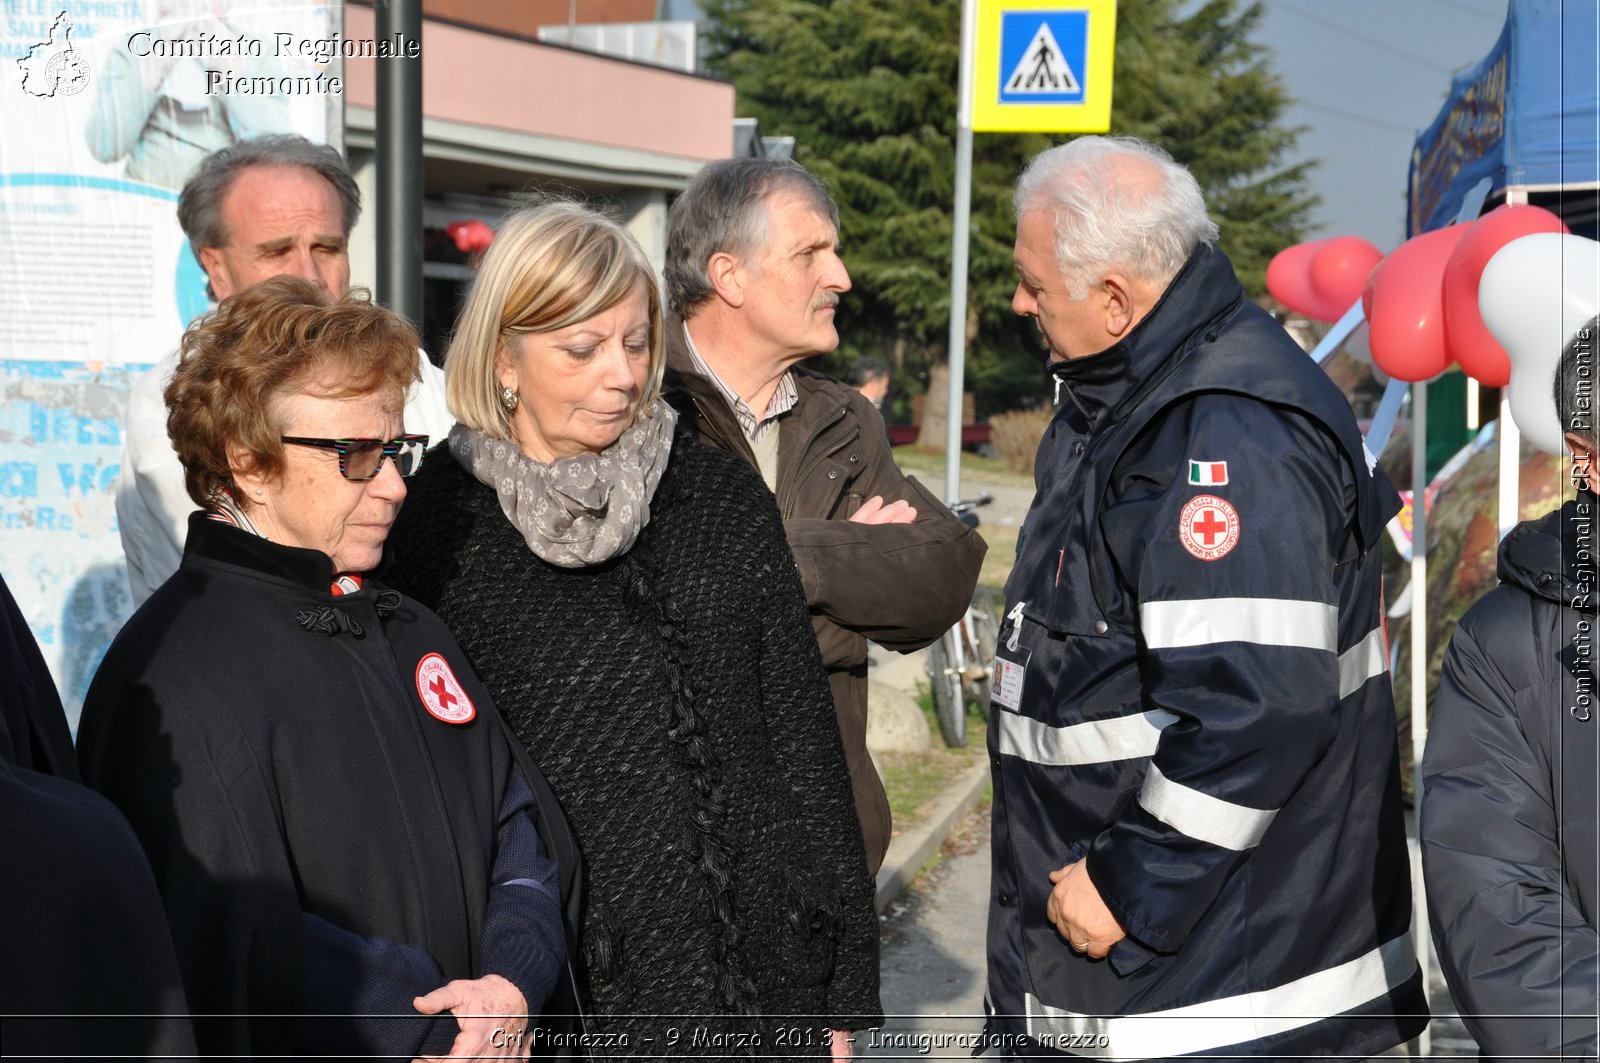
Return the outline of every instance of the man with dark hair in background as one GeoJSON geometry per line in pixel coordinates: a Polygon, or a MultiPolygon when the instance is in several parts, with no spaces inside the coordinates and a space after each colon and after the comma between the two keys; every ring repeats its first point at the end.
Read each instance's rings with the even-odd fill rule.
{"type": "Polygon", "coordinates": [[[846,382],[862,394],[875,407],[881,411],[891,385],[891,376],[889,367],[883,360],[870,356],[861,356],[854,361],[847,375],[846,382]]]}
{"type": "Polygon", "coordinates": [[[889,366],[882,360],[872,356],[863,356],[856,359],[847,373],[846,382],[870,402],[878,411],[882,418],[886,436],[891,414],[885,403],[892,383],[889,366]]]}
{"type": "Polygon", "coordinates": [[[1432,930],[1451,995],[1485,1057],[1595,1058],[1597,1047],[1596,990],[1600,983],[1600,830],[1596,792],[1600,769],[1600,706],[1596,702],[1596,539],[1599,438],[1596,425],[1596,337],[1600,317],[1576,331],[1565,346],[1553,382],[1555,404],[1572,457],[1570,482],[1576,494],[1556,510],[1516,526],[1500,544],[1497,586],[1462,616],[1445,655],[1423,763],[1423,793],[1419,831],[1432,930]]]}

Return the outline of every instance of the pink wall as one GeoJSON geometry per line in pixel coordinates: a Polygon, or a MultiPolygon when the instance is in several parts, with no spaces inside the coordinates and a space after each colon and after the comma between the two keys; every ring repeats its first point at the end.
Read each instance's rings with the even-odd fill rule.
{"type": "MultiPolygon", "coordinates": [[[[724,158],[732,154],[734,91],[731,85],[695,76],[425,21],[422,42],[424,113],[429,117],[705,160],[724,158]]],[[[375,105],[375,61],[370,59],[346,60],[346,99],[351,105],[375,105]]],[[[370,39],[375,34],[375,15],[372,8],[345,6],[345,37],[354,40],[370,39]]]]}

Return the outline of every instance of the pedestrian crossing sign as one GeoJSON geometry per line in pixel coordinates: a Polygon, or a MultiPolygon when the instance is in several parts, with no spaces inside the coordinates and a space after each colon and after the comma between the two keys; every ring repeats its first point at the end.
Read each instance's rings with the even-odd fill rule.
{"type": "Polygon", "coordinates": [[[1073,69],[1086,70],[1088,13],[1084,11],[1045,12],[1002,12],[1000,71],[1012,71],[1003,76],[1000,85],[1000,99],[1004,102],[1037,102],[1082,103],[1083,86],[1073,69]]]}
{"type": "Polygon", "coordinates": [[[1103,132],[1109,129],[1116,8],[1115,0],[978,0],[972,116],[974,132],[1103,132]]]}

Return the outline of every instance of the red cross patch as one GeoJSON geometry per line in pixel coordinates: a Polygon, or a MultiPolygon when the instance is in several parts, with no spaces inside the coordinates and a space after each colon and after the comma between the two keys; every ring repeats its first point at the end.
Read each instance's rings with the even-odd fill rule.
{"type": "Polygon", "coordinates": [[[1192,555],[1202,560],[1213,561],[1223,557],[1233,549],[1240,537],[1240,520],[1237,512],[1229,502],[1215,496],[1199,495],[1188,502],[1181,513],[1179,535],[1183,546],[1192,555]]]}
{"type": "Polygon", "coordinates": [[[418,692],[424,706],[431,715],[444,722],[454,724],[465,724],[475,719],[475,707],[443,657],[437,653],[429,653],[421,659],[415,672],[418,692]]]}

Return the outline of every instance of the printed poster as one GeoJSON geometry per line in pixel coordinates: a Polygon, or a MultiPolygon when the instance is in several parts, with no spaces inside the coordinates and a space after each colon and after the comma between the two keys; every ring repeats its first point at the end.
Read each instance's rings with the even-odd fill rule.
{"type": "Polygon", "coordinates": [[[175,347],[187,322],[208,308],[203,274],[184,240],[176,217],[177,193],[202,158],[222,147],[259,134],[293,132],[319,142],[342,140],[341,5],[287,0],[0,0],[0,571],[45,653],[73,725],[94,667],[131,609],[114,504],[128,389],[140,373],[175,347]]]}

